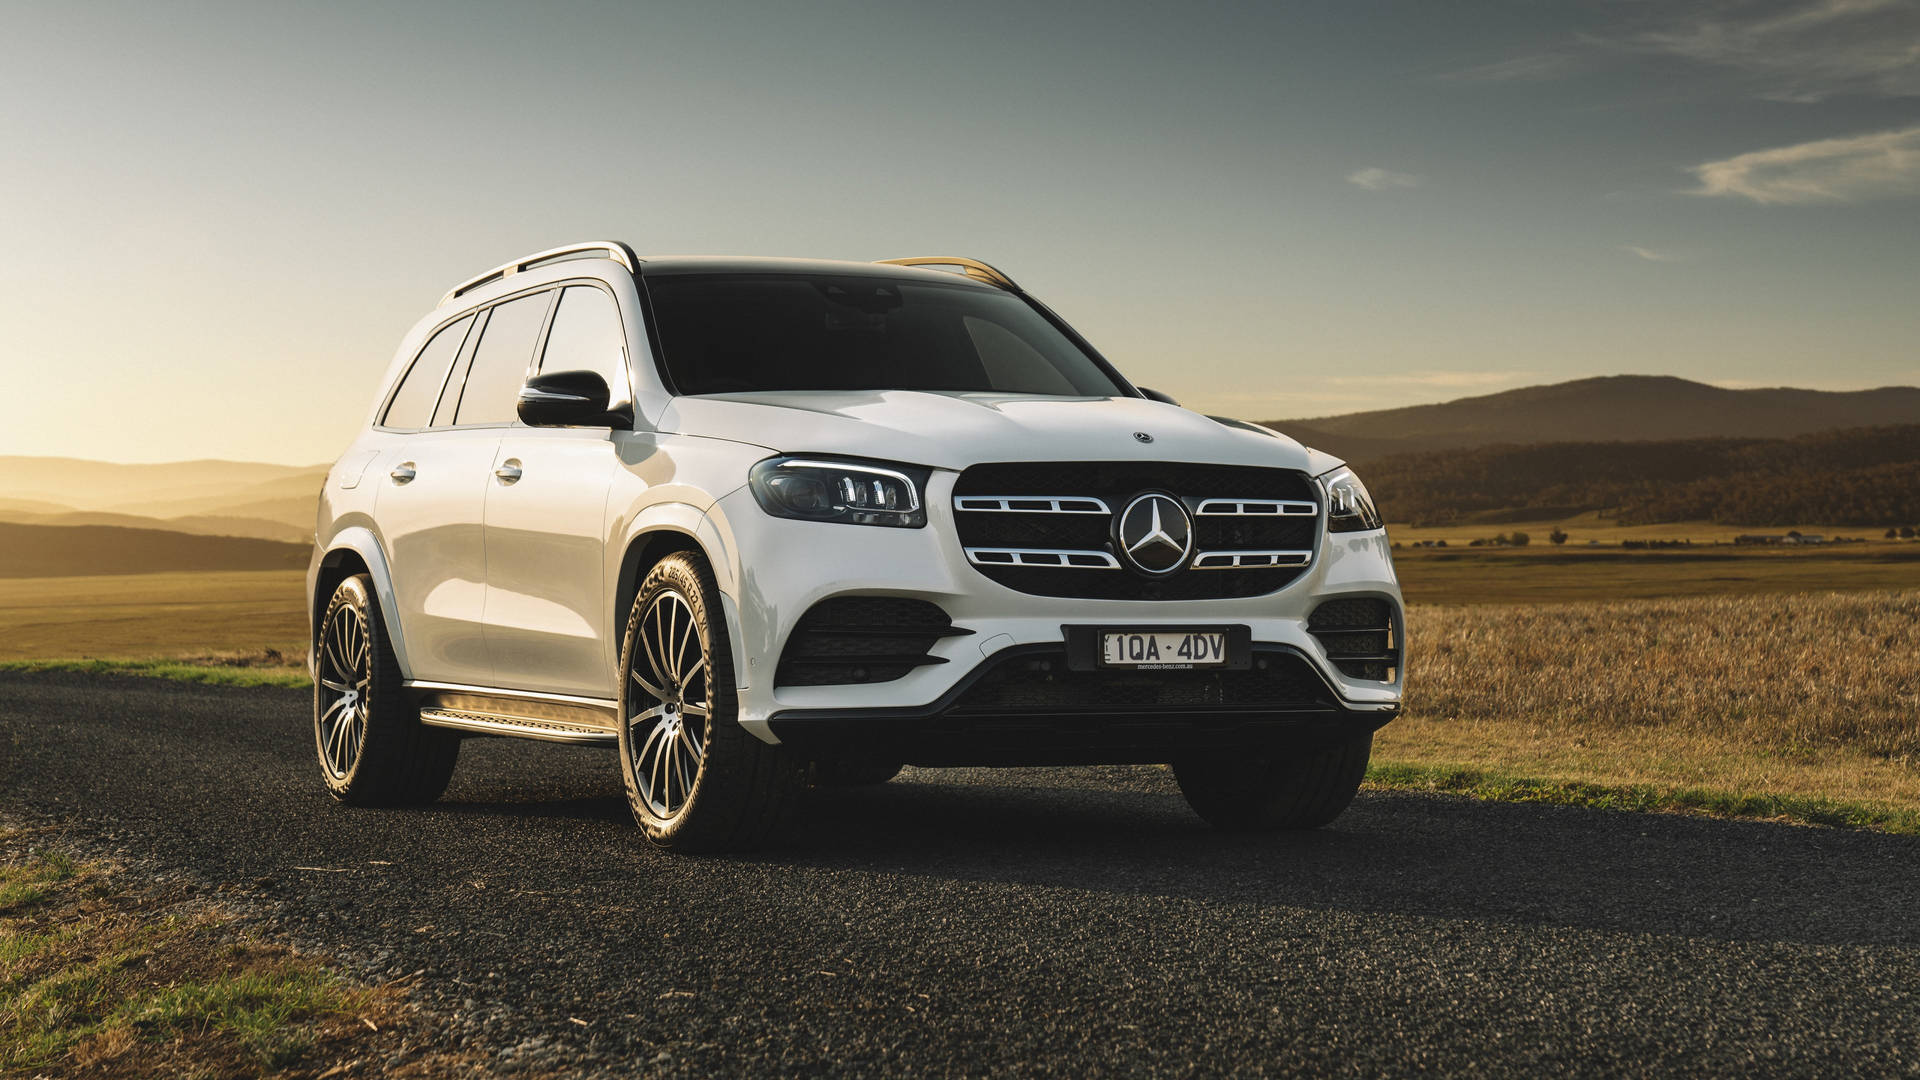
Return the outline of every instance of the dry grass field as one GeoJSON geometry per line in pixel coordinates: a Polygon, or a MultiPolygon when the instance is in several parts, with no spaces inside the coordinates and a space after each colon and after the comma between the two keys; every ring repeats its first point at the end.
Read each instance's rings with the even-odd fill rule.
{"type": "Polygon", "coordinates": [[[1376,753],[1384,762],[1620,787],[1691,788],[1856,802],[1908,814],[1920,809],[1920,592],[1908,591],[1684,598],[1528,606],[1412,607],[1408,613],[1412,654],[1408,713],[1380,733],[1376,753]]]}
{"type": "Polygon", "coordinates": [[[1683,596],[1740,596],[1756,594],[1920,588],[1920,543],[1866,543],[1814,548],[1706,547],[1637,551],[1611,547],[1551,547],[1536,536],[1534,544],[1524,548],[1402,548],[1393,554],[1408,603],[1450,605],[1555,603],[1683,596]]]}
{"type": "Polygon", "coordinates": [[[275,649],[296,655],[305,649],[304,574],[298,570],[274,571],[184,572],[76,577],[0,578],[0,661],[59,658],[131,658],[170,657],[218,651],[275,649]]]}

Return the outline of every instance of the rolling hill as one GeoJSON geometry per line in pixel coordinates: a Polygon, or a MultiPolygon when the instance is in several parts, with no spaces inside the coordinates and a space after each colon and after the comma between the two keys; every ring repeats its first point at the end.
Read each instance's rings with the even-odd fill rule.
{"type": "Polygon", "coordinates": [[[201,461],[134,465],[63,458],[0,456],[0,520],[49,524],[137,524],[123,521],[49,520],[53,516],[78,512],[123,515],[144,519],[138,526],[210,534],[209,519],[228,519],[228,534],[261,537],[285,536],[288,528],[303,536],[311,533],[317,496],[328,468],[273,465],[230,461],[201,461]]]}
{"type": "Polygon", "coordinates": [[[1786,439],[1700,439],[1635,442],[1558,442],[1534,445],[1504,444],[1467,449],[1393,455],[1368,463],[1362,474],[1390,521],[1424,524],[1545,520],[1598,510],[1627,526],[1676,521],[1709,521],[1732,525],[1777,526],[1811,522],[1869,527],[1920,524],[1920,424],[1823,432],[1786,439]]]}
{"type": "Polygon", "coordinates": [[[38,577],[186,571],[302,569],[306,566],[312,545],[245,538],[196,535],[172,531],[94,525],[59,526],[0,523],[0,550],[7,554],[0,562],[0,577],[38,577]]]}
{"type": "Polygon", "coordinates": [[[1718,437],[1760,439],[1790,437],[1820,431],[1883,425],[1920,424],[1920,387],[1889,387],[1848,393],[1784,388],[1730,390],[1674,377],[1621,375],[1519,389],[1436,404],[1335,416],[1264,422],[1305,443],[1356,462],[1367,462],[1393,454],[1511,443],[1650,441],[1718,437]]]}

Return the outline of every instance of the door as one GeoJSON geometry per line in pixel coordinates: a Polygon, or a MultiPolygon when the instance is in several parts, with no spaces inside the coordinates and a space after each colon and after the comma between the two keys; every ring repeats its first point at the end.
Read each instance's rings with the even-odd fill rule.
{"type": "MultiPolygon", "coordinates": [[[[375,512],[386,547],[414,680],[492,686],[494,673],[485,633],[486,556],[484,526],[485,501],[498,447],[553,296],[545,292],[506,301],[482,312],[455,359],[425,430],[397,438],[397,447],[373,467],[385,473],[375,512]]],[[[389,421],[413,395],[404,383],[387,414],[389,421]]],[[[416,406],[407,409],[410,417],[426,410],[416,406]]]]}
{"type": "MultiPolygon", "coordinates": [[[[605,699],[615,697],[614,675],[605,659],[605,643],[623,628],[615,626],[605,568],[608,495],[617,465],[615,446],[608,428],[533,428],[516,425],[503,435],[486,492],[487,589],[485,614],[490,654],[498,684],[503,688],[605,699]]],[[[575,285],[562,292],[537,370],[545,372],[590,370],[608,380],[612,405],[630,401],[622,325],[613,295],[598,286],[575,285]]]]}

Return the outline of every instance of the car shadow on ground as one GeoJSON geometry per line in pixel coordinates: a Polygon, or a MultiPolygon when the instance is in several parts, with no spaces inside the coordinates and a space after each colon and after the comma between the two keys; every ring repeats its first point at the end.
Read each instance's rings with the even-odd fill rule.
{"type": "MultiPolygon", "coordinates": [[[[1221,834],[1190,812],[1165,769],[916,770],[874,788],[812,788],[798,801],[794,825],[777,845],[753,853],[704,859],[719,873],[726,865],[918,876],[964,882],[1043,886],[1265,907],[1295,906],[1817,944],[1920,944],[1920,841],[1905,837],[1759,822],[1481,802],[1456,797],[1368,791],[1330,828],[1295,833],[1221,834]]],[[[570,818],[595,823],[609,874],[644,873],[659,860],[684,858],[651,852],[632,827],[612,760],[586,758],[555,790],[546,782],[491,783],[477,776],[430,813],[570,818]]]]}

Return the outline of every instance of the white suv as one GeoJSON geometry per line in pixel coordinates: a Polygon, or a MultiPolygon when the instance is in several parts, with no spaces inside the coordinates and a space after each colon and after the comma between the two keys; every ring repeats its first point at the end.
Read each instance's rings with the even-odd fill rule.
{"type": "Polygon", "coordinates": [[[750,846],[791,815],[802,783],[878,783],[913,765],[1169,763],[1194,810],[1220,828],[1312,828],[1340,814],[1362,781],[1374,731],[1398,712],[1404,669],[1402,604],[1385,531],[1364,486],[1337,460],[1259,426],[1196,414],[1128,382],[1070,327],[990,265],[952,257],[870,264],[788,259],[638,258],[622,243],[587,243],[535,254],[460,284],[403,341],[361,435],[331,470],[319,503],[316,553],[309,571],[316,738],[324,782],[337,798],[360,805],[433,800],[445,789],[463,736],[500,735],[616,746],[632,809],[652,842],[679,851],[750,846]]]}

